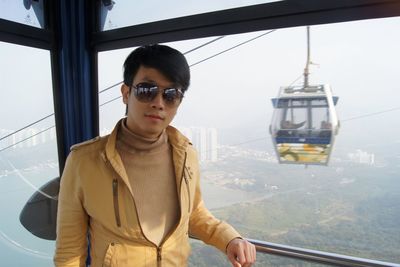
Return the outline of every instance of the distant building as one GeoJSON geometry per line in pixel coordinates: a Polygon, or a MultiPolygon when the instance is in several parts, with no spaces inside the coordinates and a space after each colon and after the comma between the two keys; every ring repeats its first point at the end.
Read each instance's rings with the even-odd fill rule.
{"type": "Polygon", "coordinates": [[[25,139],[26,145],[24,146],[31,147],[36,146],[38,143],[38,130],[34,128],[30,128],[23,132],[23,139],[25,139]]]}
{"type": "Polygon", "coordinates": [[[40,144],[43,144],[51,141],[56,140],[56,134],[55,127],[53,127],[48,129],[44,128],[40,129],[36,128],[32,128],[24,129],[16,133],[12,134],[14,131],[10,130],[0,129],[0,137],[7,136],[5,135],[11,134],[10,136],[2,140],[0,144],[0,149],[11,146],[15,148],[34,147],[40,144]]]}
{"type": "Polygon", "coordinates": [[[50,139],[51,141],[56,140],[56,129],[57,128],[53,127],[48,131],[49,133],[50,139]]]}
{"type": "Polygon", "coordinates": [[[348,153],[348,157],[352,163],[353,162],[363,164],[374,165],[375,163],[375,155],[372,153],[370,153],[357,149],[355,153],[348,153]]]}
{"type": "Polygon", "coordinates": [[[197,150],[199,154],[199,160],[202,161],[206,161],[207,159],[207,140],[206,129],[202,127],[193,127],[195,128],[191,128],[192,132],[192,140],[193,144],[197,150]]]}
{"type": "MultiPolygon", "coordinates": [[[[4,139],[0,142],[0,148],[8,147],[9,146],[13,144],[13,140],[11,135],[10,137],[8,137],[4,139]]],[[[11,130],[1,129],[0,130],[0,137],[2,138],[8,135],[9,134],[13,133],[12,132],[11,130]]]]}
{"type": "Polygon", "coordinates": [[[179,130],[192,142],[198,153],[199,158],[200,162],[209,161],[213,162],[218,160],[218,134],[217,129],[213,128],[197,127],[179,127],[179,130]]]}
{"type": "Polygon", "coordinates": [[[218,157],[217,140],[218,132],[217,134],[217,129],[213,128],[208,128],[207,130],[206,145],[207,143],[206,154],[206,159],[213,162],[217,161],[218,157]]]}

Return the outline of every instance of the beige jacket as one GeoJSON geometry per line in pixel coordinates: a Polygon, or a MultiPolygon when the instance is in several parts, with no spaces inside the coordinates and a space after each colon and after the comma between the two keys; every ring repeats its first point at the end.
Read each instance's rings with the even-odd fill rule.
{"type": "Polygon", "coordinates": [[[158,247],[144,237],[139,220],[134,198],[123,163],[116,149],[116,137],[120,122],[109,136],[94,139],[72,147],[62,177],[59,198],[56,249],[54,260],[56,266],[85,266],[87,255],[87,235],[89,231],[91,267],[110,266],[133,266],[137,267],[146,266],[186,266],[190,251],[189,234],[201,239],[206,243],[212,245],[225,252],[227,244],[234,238],[240,236],[231,226],[213,217],[205,207],[201,195],[199,183],[199,169],[197,155],[189,141],[177,130],[171,126],[166,129],[172,150],[180,210],[179,222],[158,247]]]}

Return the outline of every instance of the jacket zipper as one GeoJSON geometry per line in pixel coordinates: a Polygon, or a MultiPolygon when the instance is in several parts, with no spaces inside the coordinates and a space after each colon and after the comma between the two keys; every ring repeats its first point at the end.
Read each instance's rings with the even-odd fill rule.
{"type": "Polygon", "coordinates": [[[114,210],[116,221],[118,227],[121,227],[120,217],[119,208],[118,191],[118,181],[117,179],[113,179],[112,187],[113,189],[113,196],[114,210]]]}
{"type": "MultiPolygon", "coordinates": [[[[120,220],[118,196],[118,182],[117,178],[114,178],[113,181],[112,185],[113,189],[113,195],[114,209],[117,226],[120,227],[121,225],[120,220]]],[[[161,267],[162,254],[161,253],[161,246],[158,246],[154,243],[149,240],[144,234],[142,227],[140,223],[139,217],[134,197],[132,195],[132,199],[134,203],[136,216],[138,219],[139,228],[140,228],[142,235],[147,241],[156,247],[157,251],[157,267],[161,267]]],[[[107,159],[107,162],[112,169],[114,170],[111,165],[107,159]]]]}
{"type": "Polygon", "coordinates": [[[121,227],[120,215],[119,210],[119,206],[118,187],[118,180],[114,175],[114,169],[111,165],[107,157],[106,159],[106,164],[109,166],[113,173],[113,178],[112,186],[113,194],[113,199],[114,213],[116,221],[117,227],[121,227]]]}
{"type": "Polygon", "coordinates": [[[136,218],[137,218],[139,227],[141,231],[141,233],[145,240],[147,240],[150,244],[154,245],[154,246],[157,250],[157,267],[161,267],[163,265],[161,264],[162,258],[161,249],[162,243],[158,246],[147,238],[144,233],[140,222],[139,215],[137,209],[135,200],[133,196],[132,195],[132,199],[134,203],[135,208],[136,218]]]}
{"type": "MultiPolygon", "coordinates": [[[[158,246],[147,238],[144,233],[141,225],[140,222],[138,213],[135,200],[133,196],[132,197],[135,207],[135,211],[137,219],[138,217],[138,222],[142,235],[147,241],[155,246],[157,250],[157,267],[161,267],[162,265],[162,246],[164,243],[171,235],[177,228],[180,222],[177,223],[174,228],[163,240],[160,245],[161,246],[158,246]]],[[[115,178],[113,181],[113,191],[114,209],[118,228],[119,227],[121,226],[120,219],[119,211],[118,198],[118,180],[115,178]]],[[[190,213],[190,198],[189,183],[186,176],[184,174],[187,156],[187,152],[185,152],[185,154],[183,166],[182,170],[181,181],[185,179],[186,186],[187,186],[189,202],[189,206],[188,210],[190,213]]],[[[180,208],[182,205],[180,198],[180,193],[178,197],[180,208]]],[[[107,163],[110,164],[108,160],[107,159],[107,163]]]]}
{"type": "MultiPolygon", "coordinates": [[[[181,220],[179,220],[172,231],[170,231],[168,235],[163,239],[160,245],[161,246],[157,246],[157,267],[161,267],[161,262],[162,258],[161,251],[162,246],[167,239],[171,236],[173,232],[175,232],[179,225],[180,221],[181,220]]],[[[187,154],[187,152],[185,152],[185,154],[182,172],[181,176],[181,180],[180,185],[182,184],[182,180],[185,180],[186,183],[186,179],[184,174],[186,162],[187,154]]],[[[182,206],[181,197],[181,192],[179,192],[178,198],[180,207],[182,206]]],[[[190,201],[190,196],[189,199],[190,201]]],[[[190,206],[189,207],[190,209],[190,206]]]]}
{"type": "Polygon", "coordinates": [[[161,253],[161,247],[157,247],[157,267],[161,267],[162,254],[161,253]]]}
{"type": "Polygon", "coordinates": [[[189,181],[187,177],[187,174],[186,176],[184,172],[183,174],[183,178],[184,178],[187,190],[188,198],[188,213],[190,213],[191,202],[190,191],[189,181]]]}

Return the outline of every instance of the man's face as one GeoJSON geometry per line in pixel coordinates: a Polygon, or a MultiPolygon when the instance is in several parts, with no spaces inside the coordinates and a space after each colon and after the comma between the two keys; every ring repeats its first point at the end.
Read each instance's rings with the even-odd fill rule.
{"type": "MultiPolygon", "coordinates": [[[[179,105],[168,105],[162,97],[162,93],[158,93],[154,99],[146,103],[139,101],[134,94],[134,88],[131,89],[124,84],[121,88],[124,103],[128,105],[127,120],[127,127],[133,132],[144,137],[155,138],[159,136],[162,132],[170,123],[173,119],[178,109],[179,105]]],[[[141,66],[134,77],[133,84],[135,86],[141,83],[150,83],[159,87],[161,92],[166,88],[173,88],[174,84],[161,73],[157,69],[141,66]]]]}

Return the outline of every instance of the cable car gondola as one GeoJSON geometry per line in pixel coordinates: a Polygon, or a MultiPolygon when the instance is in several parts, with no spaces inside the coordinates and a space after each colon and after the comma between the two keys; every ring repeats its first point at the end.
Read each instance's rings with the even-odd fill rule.
{"type": "Polygon", "coordinates": [[[339,97],[333,96],[329,85],[308,85],[308,68],[310,63],[309,56],[309,29],[307,26],[308,56],[306,67],[304,73],[304,85],[283,87],[279,91],[278,96],[272,100],[274,110],[270,130],[274,146],[278,159],[279,163],[314,165],[327,165],[329,160],[334,142],[335,136],[338,132],[339,124],[335,109],[339,97]]]}

